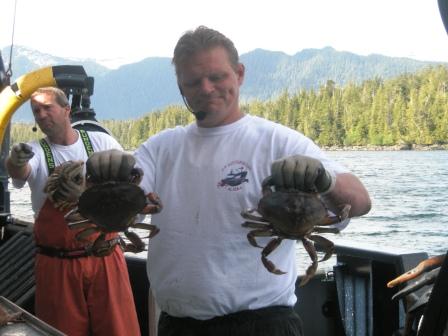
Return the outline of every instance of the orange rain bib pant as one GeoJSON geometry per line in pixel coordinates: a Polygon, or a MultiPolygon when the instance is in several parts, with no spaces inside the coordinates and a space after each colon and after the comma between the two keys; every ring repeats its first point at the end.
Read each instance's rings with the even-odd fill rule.
{"type": "MultiPolygon", "coordinates": [[[[140,336],[140,330],[126,264],[124,256],[119,246],[115,246],[114,251],[108,256],[102,257],[90,256],[75,258],[60,258],[37,253],[35,263],[36,292],[35,299],[35,308],[36,316],[69,336],[114,336],[140,336]]],[[[64,218],[65,213],[56,209],[50,201],[46,200],[35,222],[34,229],[36,245],[46,246],[58,249],[71,250],[81,250],[86,243],[77,241],[75,236],[80,230],[69,229],[64,218]]],[[[88,238],[92,242],[99,234],[95,234],[88,238]]],[[[106,239],[111,239],[115,235],[108,234],[106,239]]]]}

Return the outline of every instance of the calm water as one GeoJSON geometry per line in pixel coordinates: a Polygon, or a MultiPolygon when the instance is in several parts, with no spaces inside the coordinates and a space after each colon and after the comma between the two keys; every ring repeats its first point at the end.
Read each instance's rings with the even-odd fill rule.
{"type": "Polygon", "coordinates": [[[448,203],[448,151],[433,151],[419,152],[415,151],[379,152],[366,151],[366,152],[329,152],[333,158],[343,163],[357,175],[363,182],[371,195],[373,206],[371,211],[368,215],[352,220],[351,224],[341,234],[341,239],[360,242],[378,247],[422,251],[426,251],[431,255],[445,253],[448,248],[448,218],[446,214],[448,203]]]}
{"type": "MultiPolygon", "coordinates": [[[[339,235],[326,235],[334,242],[341,242],[348,241],[357,243],[363,246],[392,250],[407,251],[425,251],[430,255],[445,253],[448,248],[448,217],[446,213],[448,206],[448,151],[336,151],[328,152],[330,156],[347,166],[351,170],[361,179],[369,191],[373,202],[373,207],[370,213],[365,216],[353,219],[348,227],[339,235]]],[[[14,216],[26,220],[31,220],[29,197],[29,190],[25,189],[18,191],[11,188],[11,210],[14,216]]],[[[302,246],[298,243],[297,248],[298,259],[303,261],[304,251],[302,246]]],[[[146,257],[146,252],[141,255],[146,257]]]]}

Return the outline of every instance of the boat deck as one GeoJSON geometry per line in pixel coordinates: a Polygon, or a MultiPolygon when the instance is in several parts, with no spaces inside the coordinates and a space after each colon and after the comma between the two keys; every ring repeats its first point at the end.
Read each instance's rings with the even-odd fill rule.
{"type": "MultiPolygon", "coordinates": [[[[390,335],[403,327],[405,319],[405,308],[402,301],[393,301],[392,297],[399,289],[386,287],[387,282],[415,266],[421,261],[428,258],[427,253],[406,253],[369,249],[358,246],[338,245],[336,251],[337,258],[332,271],[320,272],[304,287],[299,287],[300,276],[297,281],[298,302],[295,308],[302,318],[306,335],[365,335],[377,336],[390,335]]],[[[0,295],[33,315],[34,287],[34,244],[31,231],[21,228],[7,231],[6,239],[0,246],[0,295]]],[[[142,335],[149,335],[148,293],[150,285],[147,279],[145,259],[131,256],[126,257],[142,335]]],[[[446,289],[441,299],[444,304],[436,313],[448,316],[448,294],[446,289]]]]}

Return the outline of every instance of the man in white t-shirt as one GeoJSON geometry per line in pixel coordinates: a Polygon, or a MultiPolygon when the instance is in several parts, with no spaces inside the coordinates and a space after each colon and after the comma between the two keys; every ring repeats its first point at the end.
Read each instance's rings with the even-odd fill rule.
{"type": "Polygon", "coordinates": [[[39,88],[31,97],[31,107],[36,123],[47,137],[26,144],[22,143],[14,145],[6,162],[6,167],[15,187],[22,187],[27,181],[31,190],[31,200],[35,217],[34,236],[36,244],[35,275],[36,283],[35,306],[36,316],[68,335],[73,336],[127,335],[131,336],[140,335],[140,331],[125,259],[115,234],[108,234],[106,238],[112,242],[109,255],[100,257],[90,253],[89,247],[99,234],[90,235],[89,242],[76,240],[75,235],[80,231],[69,229],[64,219],[64,215],[69,209],[63,211],[56,208],[44,192],[44,186],[53,168],[67,161],[86,161],[90,152],[111,149],[123,150],[120,144],[107,133],[78,131],[71,127],[69,102],[63,91],[55,87],[39,88]]]}
{"type": "MultiPolygon", "coordinates": [[[[148,250],[148,274],[155,300],[160,308],[159,335],[251,335],[255,336],[302,335],[301,320],[293,308],[296,302],[295,287],[297,277],[294,240],[284,240],[269,257],[286,275],[271,274],[260,261],[260,250],[250,245],[247,239],[248,230],[242,226],[241,211],[256,206],[261,196],[261,182],[270,174],[275,187],[320,192],[331,211],[338,212],[341,204],[351,204],[350,217],[363,215],[370,210],[371,204],[368,193],[359,179],[342,166],[331,160],[307,137],[284,126],[242,112],[239,107],[239,89],[244,80],[245,69],[231,40],[214,30],[202,26],[184,34],[175,46],[173,62],[180,90],[188,109],[196,116],[196,122],[187,126],[165,130],[147,140],[135,151],[136,165],[143,169],[144,175],[141,186],[146,192],[157,192],[164,204],[164,211],[152,217],[152,223],[161,228],[158,236],[151,240],[148,250]]],[[[87,165],[99,174],[119,164],[116,151],[94,153],[87,165]],[[114,160],[108,158],[113,154],[114,160]]],[[[271,237],[261,237],[257,240],[260,245],[266,244],[271,237]]],[[[122,153],[123,160],[129,160],[129,154],[122,153]]]]}

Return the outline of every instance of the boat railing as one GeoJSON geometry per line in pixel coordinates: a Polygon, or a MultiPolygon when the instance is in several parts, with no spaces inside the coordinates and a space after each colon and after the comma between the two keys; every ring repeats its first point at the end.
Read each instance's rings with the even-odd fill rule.
{"type": "Polygon", "coordinates": [[[414,267],[429,256],[425,253],[417,252],[406,252],[362,247],[364,245],[340,244],[335,246],[336,262],[331,271],[318,273],[311,282],[303,287],[297,287],[298,302],[296,308],[303,320],[306,335],[335,335],[358,336],[377,336],[392,335],[404,326],[406,316],[405,309],[401,301],[392,300],[392,296],[399,290],[394,288],[389,288],[385,285],[395,277],[414,267]]]}

